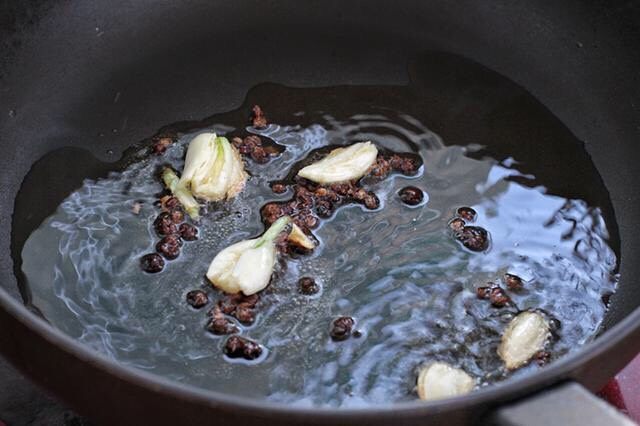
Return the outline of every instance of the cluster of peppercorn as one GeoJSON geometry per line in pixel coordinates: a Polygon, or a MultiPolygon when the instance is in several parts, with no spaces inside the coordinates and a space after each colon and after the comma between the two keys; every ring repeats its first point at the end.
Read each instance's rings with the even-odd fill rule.
{"type": "Polygon", "coordinates": [[[156,273],[162,271],[165,265],[165,260],[171,260],[175,259],[179,256],[181,247],[184,241],[193,241],[197,239],[198,231],[196,227],[184,221],[184,213],[178,200],[172,196],[165,196],[160,199],[161,212],[154,221],[153,225],[156,233],[161,238],[156,245],[156,252],[144,255],[141,259],[141,267],[145,272],[152,273],[156,273]]]}
{"type": "Polygon", "coordinates": [[[470,250],[478,252],[486,250],[489,246],[489,235],[488,231],[481,227],[477,226],[470,226],[466,224],[475,221],[477,215],[475,210],[470,207],[461,207],[456,211],[456,216],[447,224],[453,233],[454,237],[470,250]]]}

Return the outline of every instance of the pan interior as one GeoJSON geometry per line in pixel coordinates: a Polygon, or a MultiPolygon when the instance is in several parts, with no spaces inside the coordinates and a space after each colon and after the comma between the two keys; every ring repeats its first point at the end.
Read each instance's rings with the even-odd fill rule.
{"type": "MultiPolygon", "coordinates": [[[[606,310],[601,298],[612,292],[616,281],[617,230],[608,194],[583,145],[552,114],[523,89],[483,67],[453,55],[434,53],[416,59],[409,67],[414,80],[408,86],[351,86],[305,89],[263,84],[251,89],[242,108],[201,120],[168,126],[181,134],[180,142],[163,157],[139,160],[144,143],[131,150],[116,164],[104,164],[83,151],[64,149],[48,154],[33,167],[19,194],[25,207],[37,203],[37,184],[54,169],[81,170],[87,179],[76,192],[70,183],[63,204],[43,207],[56,212],[35,229],[19,252],[25,279],[21,285],[30,305],[58,328],[116,360],[205,388],[302,404],[357,405],[411,399],[416,367],[425,362],[441,359],[464,367],[486,384],[505,379],[495,352],[502,328],[518,310],[541,307],[563,324],[552,350],[556,358],[595,337],[606,310]],[[381,196],[382,209],[370,213],[356,206],[343,207],[315,232],[323,246],[309,257],[290,260],[262,300],[258,322],[242,332],[261,342],[268,350],[261,363],[228,362],[220,353],[224,339],[209,337],[204,330],[205,314],[190,310],[183,301],[186,291],[202,286],[207,263],[222,246],[261,233],[258,209],[265,201],[284,199],[270,192],[269,181],[283,178],[289,168],[315,148],[368,139],[390,150],[420,154],[425,168],[413,178],[396,176],[371,187],[381,196]],[[209,130],[231,134],[244,129],[249,105],[262,104],[274,124],[267,134],[288,149],[268,166],[249,166],[253,176],[246,192],[235,202],[214,208],[202,226],[203,237],[157,277],[139,272],[137,258],[153,247],[154,196],[162,188],[152,178],[158,166],[167,161],[180,168],[185,145],[198,131],[209,130]],[[478,223],[492,234],[492,247],[486,255],[466,252],[449,236],[446,224],[460,205],[472,205],[479,213],[478,223]],[[496,309],[475,298],[474,286],[498,279],[506,270],[521,275],[530,285],[523,293],[513,295],[517,308],[496,309]],[[354,315],[364,337],[337,344],[328,339],[327,326],[336,315],[354,315]],[[407,184],[423,187],[429,198],[425,206],[409,209],[398,201],[395,192],[407,184]],[[298,294],[295,283],[302,275],[316,276],[324,291],[312,299],[298,294]],[[131,214],[132,202],[143,202],[140,215],[131,214]],[[562,167],[566,158],[572,158],[572,168],[562,167]]],[[[535,371],[535,364],[515,375],[535,371]]],[[[28,214],[17,209],[17,218],[28,214]]]]}

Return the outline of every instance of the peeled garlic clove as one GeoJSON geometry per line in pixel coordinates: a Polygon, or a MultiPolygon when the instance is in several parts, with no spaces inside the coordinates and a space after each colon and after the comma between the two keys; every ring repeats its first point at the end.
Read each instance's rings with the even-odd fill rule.
{"type": "Polygon", "coordinates": [[[214,286],[227,293],[237,293],[241,291],[239,283],[233,276],[233,271],[237,262],[245,251],[251,249],[255,244],[256,239],[241,241],[230,246],[218,253],[210,264],[206,275],[209,280],[214,286]]]}
{"type": "Polygon", "coordinates": [[[227,293],[236,293],[241,292],[248,296],[260,291],[268,285],[274,268],[277,256],[275,240],[291,220],[287,215],[276,221],[260,238],[240,241],[224,249],[217,254],[211,263],[206,275],[209,280],[214,286],[227,293]]]}
{"type": "Polygon", "coordinates": [[[289,241],[298,246],[304,249],[309,250],[313,250],[316,245],[314,241],[308,236],[294,223],[288,237],[289,241]]]}
{"type": "Polygon", "coordinates": [[[357,143],[347,147],[334,149],[324,158],[317,162],[303,168],[298,172],[298,176],[308,179],[317,183],[326,184],[344,182],[358,179],[365,175],[376,160],[378,151],[375,145],[368,141],[357,143]]]}
{"type": "Polygon", "coordinates": [[[512,370],[520,367],[528,362],[536,353],[544,348],[546,342],[550,335],[549,327],[548,323],[541,314],[534,312],[522,312],[513,319],[506,328],[497,351],[498,354],[505,363],[506,368],[512,370]]]}
{"type": "Polygon", "coordinates": [[[218,201],[236,196],[243,189],[248,175],[244,170],[244,164],[239,154],[226,138],[217,136],[213,133],[204,133],[199,135],[190,142],[185,160],[185,166],[180,181],[183,186],[190,189],[193,195],[208,201],[218,201]]]}
{"type": "Polygon", "coordinates": [[[421,400],[432,400],[446,398],[466,394],[473,390],[477,382],[463,370],[452,366],[443,362],[435,362],[422,368],[419,373],[417,385],[417,391],[421,400]]]}

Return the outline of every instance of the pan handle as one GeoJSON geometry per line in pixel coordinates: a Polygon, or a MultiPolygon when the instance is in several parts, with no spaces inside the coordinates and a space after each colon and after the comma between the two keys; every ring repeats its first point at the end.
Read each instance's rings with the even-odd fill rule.
{"type": "Polygon", "coordinates": [[[488,424],[496,426],[553,426],[557,425],[570,426],[633,426],[637,424],[615,408],[593,394],[576,382],[569,382],[545,391],[523,400],[499,408],[490,418],[488,424]]]}

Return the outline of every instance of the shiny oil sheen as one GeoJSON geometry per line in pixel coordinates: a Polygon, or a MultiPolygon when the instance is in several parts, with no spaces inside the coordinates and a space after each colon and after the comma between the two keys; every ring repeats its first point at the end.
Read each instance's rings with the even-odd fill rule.
{"type": "MultiPolygon", "coordinates": [[[[415,81],[407,87],[341,87],[299,90],[267,83],[251,90],[244,107],[197,122],[180,123],[168,127],[180,133],[179,142],[160,157],[147,156],[143,144],[131,149],[117,165],[92,162],[67,183],[63,202],[43,206],[52,213],[37,229],[17,228],[28,239],[16,256],[22,260],[22,284],[27,303],[59,329],[117,361],[203,388],[297,404],[343,406],[378,404],[413,399],[417,367],[434,359],[461,366],[484,386],[540,369],[535,363],[514,373],[505,373],[496,352],[502,330],[517,311],[538,307],[562,324],[549,348],[553,359],[578,348],[597,334],[607,307],[601,298],[615,291],[617,232],[606,190],[580,142],[548,111],[523,90],[502,77],[456,57],[434,68],[417,62],[410,69],[415,81]],[[205,332],[206,310],[194,311],[184,301],[188,290],[209,288],[212,300],[221,296],[203,278],[209,263],[219,250],[242,239],[255,237],[263,231],[258,208],[268,201],[289,199],[291,193],[274,195],[268,184],[285,179],[311,151],[332,144],[346,144],[370,139],[381,148],[420,155],[425,165],[414,177],[393,175],[381,182],[363,181],[381,199],[381,207],[373,212],[356,205],[343,206],[314,232],[321,245],[310,255],[283,259],[258,306],[259,316],[252,327],[242,327],[242,335],[260,342],[266,349],[259,362],[231,361],[222,354],[224,339],[205,332]],[[247,162],[251,177],[244,192],[233,201],[209,205],[200,224],[200,240],[183,245],[182,254],[159,274],[149,275],[139,270],[139,256],[152,251],[157,239],[151,225],[159,210],[153,204],[162,188],[157,177],[157,167],[168,163],[181,169],[186,145],[198,132],[213,131],[230,136],[245,130],[248,105],[260,103],[273,123],[262,132],[286,149],[266,166],[247,162]],[[469,205],[479,213],[475,223],[491,233],[491,246],[486,253],[471,253],[454,240],[446,227],[457,207],[469,205]],[[476,297],[475,287],[500,278],[507,270],[526,280],[522,292],[509,292],[517,307],[494,308],[476,297]],[[353,316],[363,336],[333,343],[328,334],[330,322],[339,315],[353,316]],[[426,194],[423,204],[408,208],[396,194],[406,185],[421,187],[426,194]],[[321,293],[311,297],[299,294],[296,284],[301,276],[313,276],[321,286],[321,293]],[[468,72],[451,79],[446,67],[461,67],[468,72]],[[131,213],[134,202],[143,204],[139,215],[131,213]]],[[[31,183],[70,155],[53,152],[35,165],[20,193],[26,198],[36,192],[31,183]]]]}

